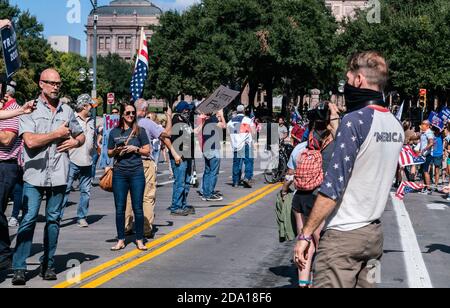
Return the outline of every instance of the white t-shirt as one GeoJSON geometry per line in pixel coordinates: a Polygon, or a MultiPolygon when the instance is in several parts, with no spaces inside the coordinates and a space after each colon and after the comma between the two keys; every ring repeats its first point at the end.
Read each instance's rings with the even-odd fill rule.
{"type": "Polygon", "coordinates": [[[231,141],[231,145],[233,149],[233,151],[238,152],[242,150],[246,145],[251,145],[253,141],[252,137],[252,133],[255,128],[254,122],[249,118],[242,114],[238,114],[238,115],[231,119],[228,124],[228,128],[230,132],[231,141]]]}

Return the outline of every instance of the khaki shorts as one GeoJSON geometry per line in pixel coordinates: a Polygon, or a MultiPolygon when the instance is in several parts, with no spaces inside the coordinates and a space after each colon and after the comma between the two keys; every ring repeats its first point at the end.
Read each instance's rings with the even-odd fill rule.
{"type": "Polygon", "coordinates": [[[317,288],[374,288],[381,278],[380,275],[380,261],[383,254],[383,232],[381,223],[375,223],[357,230],[345,232],[333,230],[327,230],[321,239],[318,249],[316,263],[314,269],[314,286],[317,288]]]}

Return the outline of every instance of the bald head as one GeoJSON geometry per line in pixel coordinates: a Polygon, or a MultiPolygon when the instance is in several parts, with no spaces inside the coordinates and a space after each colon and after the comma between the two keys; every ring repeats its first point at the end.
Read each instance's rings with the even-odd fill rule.
{"type": "Polygon", "coordinates": [[[40,80],[49,80],[60,81],[61,79],[59,73],[54,69],[46,69],[41,73],[40,80]]]}
{"type": "Polygon", "coordinates": [[[40,80],[39,84],[43,94],[49,101],[54,102],[58,101],[59,99],[60,91],[62,83],[61,82],[61,78],[58,72],[54,69],[46,69],[41,73],[40,80]]]}

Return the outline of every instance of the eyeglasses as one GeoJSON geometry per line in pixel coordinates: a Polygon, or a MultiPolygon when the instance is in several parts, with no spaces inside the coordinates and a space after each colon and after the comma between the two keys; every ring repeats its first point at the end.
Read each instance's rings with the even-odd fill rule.
{"type": "Polygon", "coordinates": [[[135,116],[136,114],[136,112],[132,111],[127,111],[129,112],[125,112],[125,116],[135,116]]]}
{"type": "Polygon", "coordinates": [[[41,82],[43,82],[54,87],[60,87],[62,86],[62,82],[58,82],[45,80],[41,80],[41,82]]]}

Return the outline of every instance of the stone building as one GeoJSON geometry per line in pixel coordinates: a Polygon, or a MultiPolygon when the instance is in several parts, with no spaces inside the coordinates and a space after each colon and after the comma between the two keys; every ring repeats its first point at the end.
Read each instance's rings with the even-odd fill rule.
{"type": "MultiPolygon", "coordinates": [[[[116,0],[111,2],[108,6],[102,6],[97,9],[96,16],[98,16],[97,27],[98,38],[97,43],[97,51],[99,56],[105,56],[109,53],[116,53],[126,60],[132,60],[139,48],[140,36],[140,31],[141,27],[145,27],[146,34],[148,38],[152,36],[152,31],[148,30],[148,25],[155,25],[159,24],[159,17],[163,11],[148,0],[116,0]]],[[[86,27],[87,39],[87,58],[92,57],[93,49],[93,31],[94,15],[91,11],[86,27]]]]}
{"type": "Polygon", "coordinates": [[[355,9],[365,7],[367,4],[367,0],[325,0],[326,5],[330,10],[338,21],[340,21],[345,17],[350,17],[354,15],[355,9]]]}

